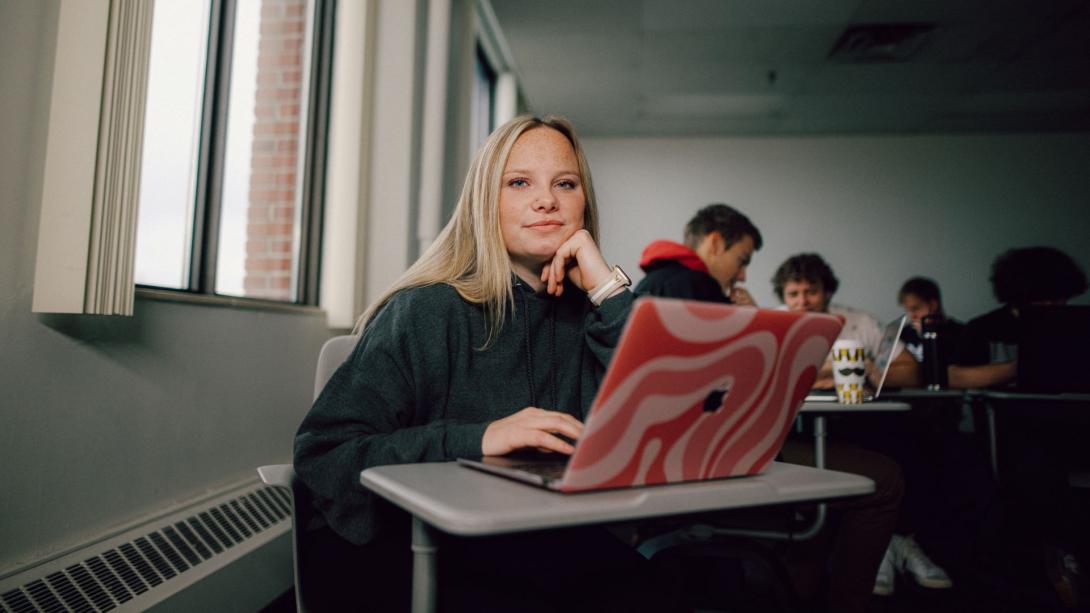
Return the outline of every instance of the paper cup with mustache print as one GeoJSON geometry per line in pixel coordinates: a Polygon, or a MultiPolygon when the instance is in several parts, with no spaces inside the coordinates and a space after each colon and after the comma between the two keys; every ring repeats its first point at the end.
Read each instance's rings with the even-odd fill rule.
{"type": "Polygon", "coordinates": [[[834,374],[834,380],[839,402],[847,404],[858,404],[863,402],[865,378],[865,371],[864,348],[861,341],[852,339],[834,341],[832,352],[832,363],[834,374]]]}

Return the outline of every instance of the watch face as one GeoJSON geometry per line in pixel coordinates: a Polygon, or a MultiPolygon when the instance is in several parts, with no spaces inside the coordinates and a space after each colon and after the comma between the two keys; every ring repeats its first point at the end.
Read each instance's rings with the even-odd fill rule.
{"type": "Polygon", "coordinates": [[[631,280],[623,270],[619,266],[615,266],[614,269],[615,277],[626,287],[631,286],[631,280]]]}

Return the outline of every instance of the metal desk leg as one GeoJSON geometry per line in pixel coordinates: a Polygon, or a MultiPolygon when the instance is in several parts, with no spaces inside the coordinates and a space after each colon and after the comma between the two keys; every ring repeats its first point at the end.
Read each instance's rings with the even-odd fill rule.
{"type": "Polygon", "coordinates": [[[986,402],[985,406],[986,410],[988,431],[989,449],[991,465],[994,480],[998,484],[1000,480],[999,475],[997,447],[997,431],[995,410],[991,403],[986,402]]]}
{"type": "Polygon", "coordinates": [[[413,613],[435,613],[437,609],[437,555],[438,547],[435,540],[434,529],[415,515],[412,520],[412,536],[413,568],[411,609],[413,613]]]}
{"type": "Polygon", "coordinates": [[[823,415],[815,416],[813,427],[814,431],[815,444],[814,455],[815,467],[821,469],[825,469],[825,445],[827,434],[825,416],[823,415]]]}

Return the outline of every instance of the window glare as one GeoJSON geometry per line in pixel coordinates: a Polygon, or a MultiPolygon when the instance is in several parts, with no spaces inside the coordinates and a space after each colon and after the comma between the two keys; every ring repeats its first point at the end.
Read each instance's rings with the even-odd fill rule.
{"type": "Polygon", "coordinates": [[[308,0],[240,0],[237,5],[233,41],[232,72],[228,112],[216,284],[215,293],[249,297],[293,301],[297,295],[304,151],[308,96],[312,2],[308,0]]]}
{"type": "Polygon", "coordinates": [[[188,288],[196,170],[207,44],[210,0],[156,0],[153,19],[143,146],[135,276],[136,283],[179,289],[188,288]]]}

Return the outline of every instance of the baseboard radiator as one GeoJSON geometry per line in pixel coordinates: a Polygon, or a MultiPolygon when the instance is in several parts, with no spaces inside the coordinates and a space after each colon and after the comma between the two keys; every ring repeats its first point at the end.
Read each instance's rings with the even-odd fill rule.
{"type": "Polygon", "coordinates": [[[0,578],[0,609],[3,613],[145,611],[287,533],[291,528],[291,498],[285,490],[255,482],[248,482],[173,512],[139,524],[0,578]]]}

